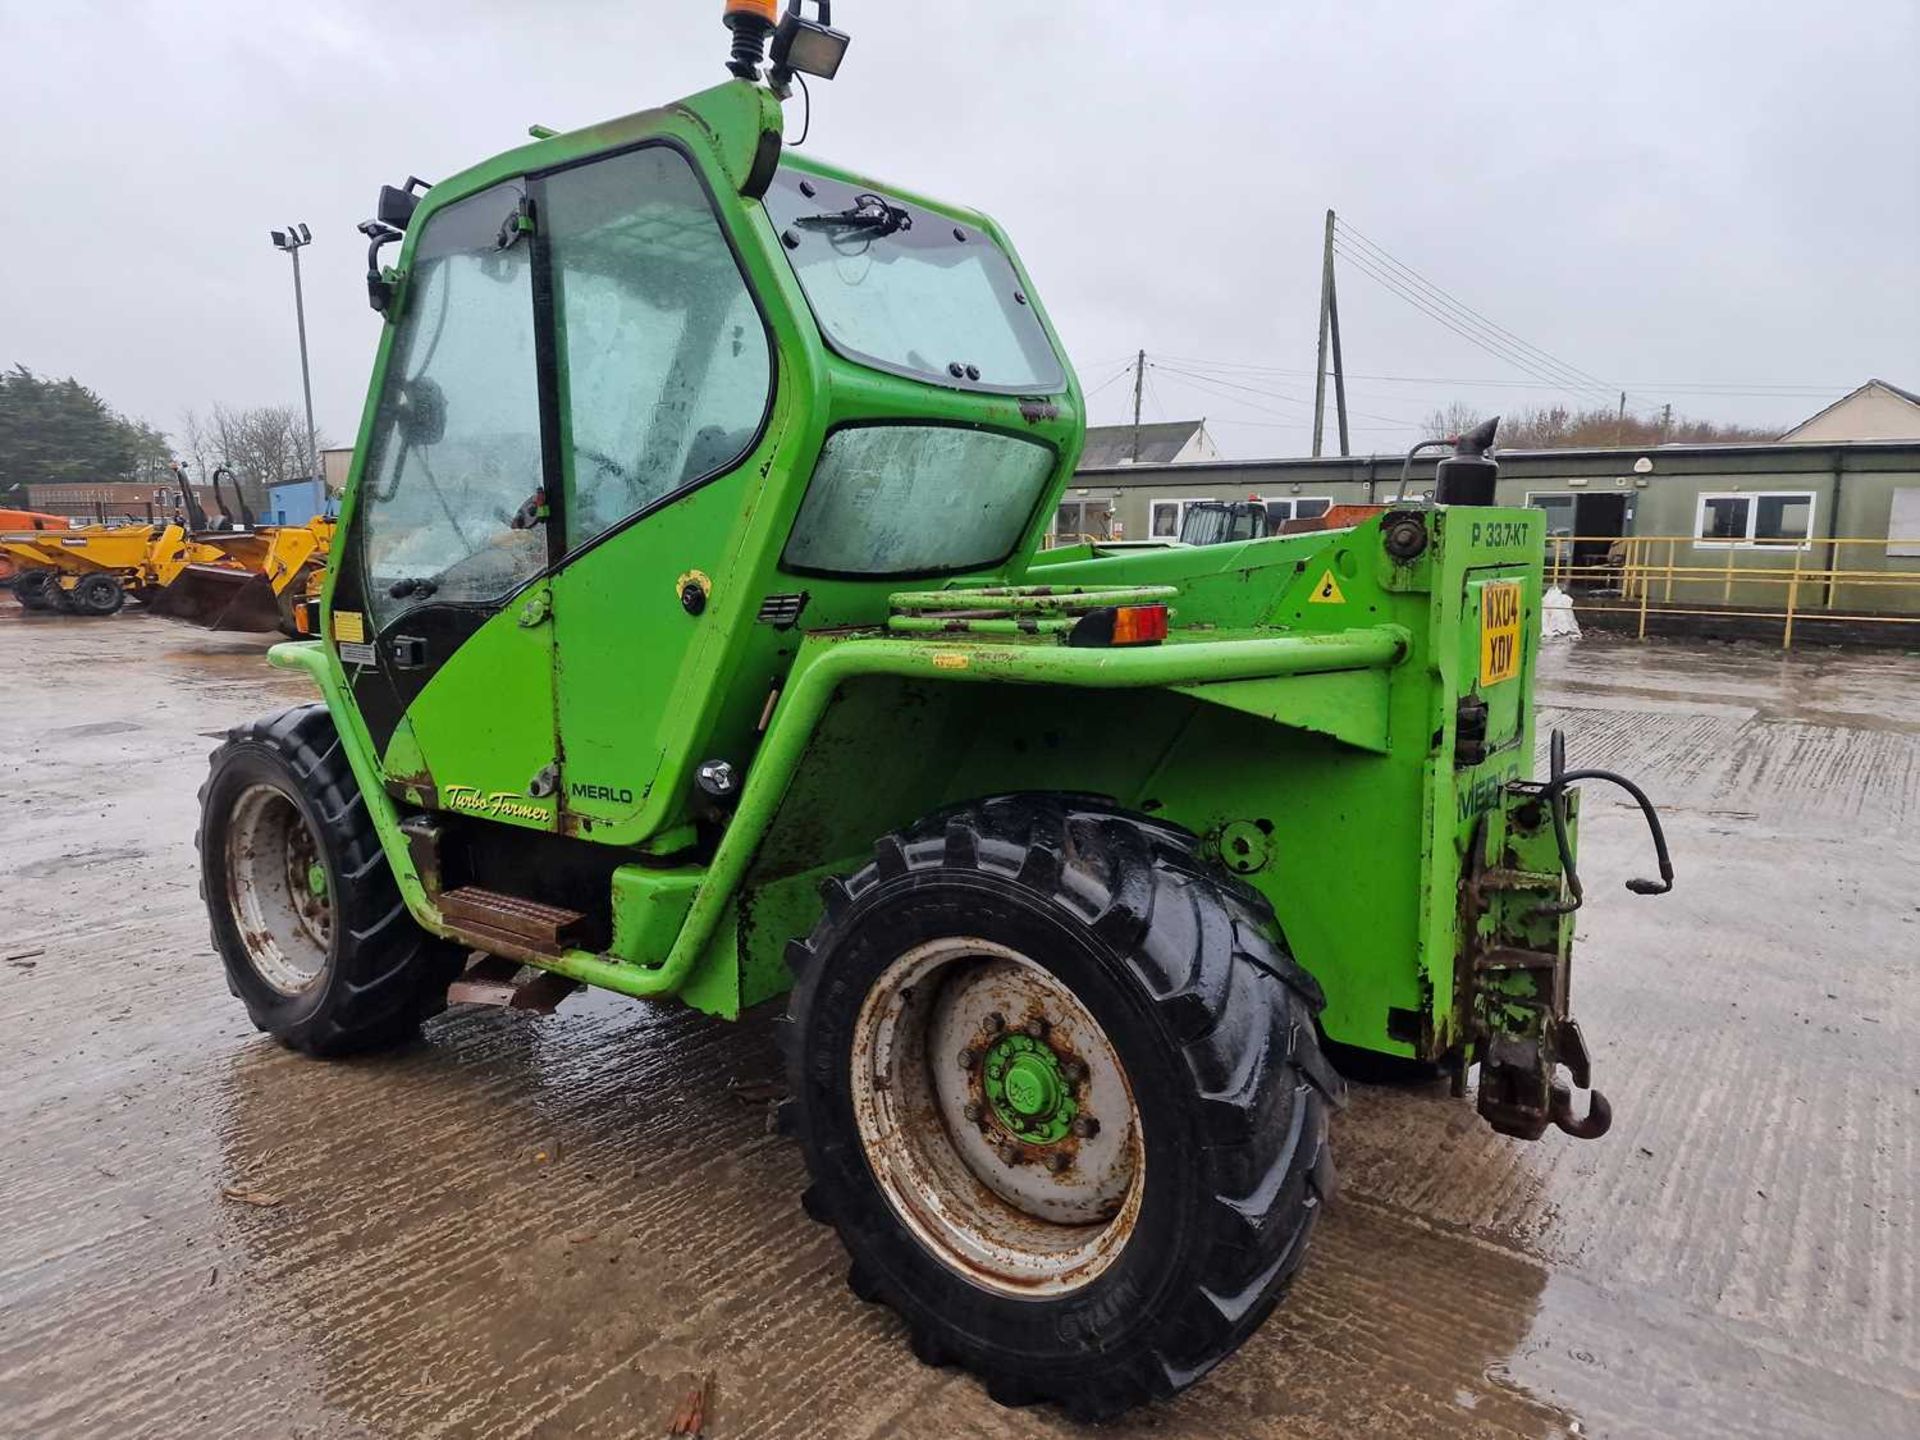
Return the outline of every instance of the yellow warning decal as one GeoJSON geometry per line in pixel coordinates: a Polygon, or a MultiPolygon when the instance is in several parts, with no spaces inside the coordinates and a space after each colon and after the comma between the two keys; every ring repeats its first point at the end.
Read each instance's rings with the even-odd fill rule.
{"type": "Polygon", "coordinates": [[[335,640],[339,642],[359,644],[365,642],[365,629],[363,616],[360,612],[342,611],[335,611],[333,615],[333,632],[335,640]]]}
{"type": "Polygon", "coordinates": [[[1517,582],[1489,582],[1482,584],[1480,597],[1481,643],[1480,681],[1483,686],[1495,684],[1512,678],[1518,674],[1520,662],[1521,587],[1517,582]]]}
{"type": "Polygon", "coordinates": [[[1346,604],[1346,599],[1333,572],[1330,568],[1323,573],[1310,598],[1312,603],[1331,604],[1346,604]]]}
{"type": "Polygon", "coordinates": [[[931,659],[936,668],[957,670],[970,668],[970,659],[966,654],[954,652],[936,652],[931,659]]]}

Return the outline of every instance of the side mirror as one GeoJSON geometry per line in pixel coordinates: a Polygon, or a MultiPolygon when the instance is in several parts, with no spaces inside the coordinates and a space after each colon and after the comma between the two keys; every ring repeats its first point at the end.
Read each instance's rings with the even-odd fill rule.
{"type": "Polygon", "coordinates": [[[397,230],[405,230],[418,205],[419,196],[410,191],[384,184],[380,189],[376,209],[376,218],[381,224],[397,230]]]}

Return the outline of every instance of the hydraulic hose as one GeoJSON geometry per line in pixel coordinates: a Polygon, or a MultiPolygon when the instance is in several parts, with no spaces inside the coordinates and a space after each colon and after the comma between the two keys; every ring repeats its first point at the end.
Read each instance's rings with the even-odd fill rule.
{"type": "Polygon", "coordinates": [[[1556,728],[1550,734],[1549,781],[1542,794],[1548,805],[1554,829],[1554,837],[1570,896],[1568,901],[1540,907],[1536,913],[1553,914],[1571,913],[1581,907],[1584,897],[1573,854],[1567,827],[1565,792],[1570,785],[1585,780],[1607,781],[1625,790],[1637,803],[1647,824],[1654,847],[1660,879],[1631,878],[1624,883],[1629,891],[1641,895],[1660,895],[1673,889],[1674,873],[1664,832],[1657,811],[1648,796],[1636,783],[1612,771],[1594,768],[1569,771],[1566,767],[1565,734],[1556,728]]]}

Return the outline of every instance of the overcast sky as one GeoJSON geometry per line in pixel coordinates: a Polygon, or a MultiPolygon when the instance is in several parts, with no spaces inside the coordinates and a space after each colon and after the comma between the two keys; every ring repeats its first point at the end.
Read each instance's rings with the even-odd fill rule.
{"type": "MultiPolygon", "coordinates": [[[[840,0],[834,19],[855,38],[838,82],[819,86],[810,148],[842,164],[995,213],[1015,238],[1104,422],[1127,415],[1132,352],[1149,352],[1147,418],[1205,417],[1229,455],[1306,453],[1324,210],[1468,307],[1604,387],[1626,387],[1630,405],[1754,423],[1789,423],[1873,374],[1920,389],[1920,0],[1621,0],[1577,5],[1556,0],[1286,0],[1269,6],[1168,0],[952,3],[840,0]]],[[[174,430],[187,407],[299,401],[289,266],[266,232],[296,219],[313,227],[305,277],[318,423],[338,441],[354,435],[378,323],[363,299],[364,242],[354,232],[382,182],[444,175],[518,142],[531,122],[567,129],[666,100],[724,79],[719,0],[481,0],[376,4],[363,0],[0,0],[0,126],[7,163],[0,284],[0,364],[80,377],[124,411],[174,430]]],[[[1357,451],[1405,446],[1423,414],[1457,397],[1489,410],[1556,397],[1525,371],[1441,326],[1343,259],[1339,277],[1347,364],[1352,383],[1357,451]]]]}

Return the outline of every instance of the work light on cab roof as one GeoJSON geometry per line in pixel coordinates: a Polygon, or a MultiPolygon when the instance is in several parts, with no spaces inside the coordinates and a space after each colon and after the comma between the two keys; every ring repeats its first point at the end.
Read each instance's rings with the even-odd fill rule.
{"type": "Polygon", "coordinates": [[[735,76],[750,81],[760,80],[763,57],[772,60],[764,78],[775,93],[785,99],[797,73],[830,80],[836,76],[849,44],[849,36],[831,27],[831,0],[816,0],[819,20],[808,19],[803,13],[803,0],[791,0],[784,15],[780,15],[777,0],[725,0],[724,22],[734,36],[732,54],[727,67],[735,76]]]}

